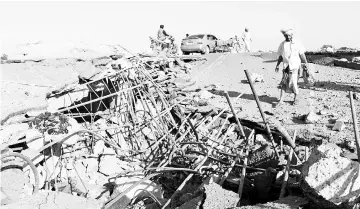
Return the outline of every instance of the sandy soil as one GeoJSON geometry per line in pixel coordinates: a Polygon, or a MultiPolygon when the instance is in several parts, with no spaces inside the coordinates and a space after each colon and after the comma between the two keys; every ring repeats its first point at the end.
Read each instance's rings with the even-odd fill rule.
{"type": "MultiPolygon", "coordinates": [[[[207,56],[207,62],[194,69],[191,74],[192,79],[197,81],[197,87],[203,87],[212,84],[216,84],[219,88],[212,93],[223,95],[223,91],[228,91],[231,98],[235,97],[242,93],[244,93],[239,102],[243,110],[239,115],[239,117],[260,122],[262,121],[261,117],[249,85],[246,81],[245,68],[250,72],[263,75],[264,79],[264,83],[256,82],[255,88],[262,106],[263,110],[274,114],[274,117],[281,121],[288,130],[297,129],[307,130],[312,136],[321,135],[323,139],[337,143],[347,139],[354,140],[353,126],[352,121],[350,103],[348,92],[350,89],[360,95],[360,72],[356,70],[336,67],[332,67],[310,64],[312,69],[315,73],[316,85],[314,89],[304,89],[304,83],[301,77],[299,83],[300,89],[300,103],[295,106],[291,105],[293,95],[287,94],[285,98],[285,104],[280,108],[273,108],[273,103],[277,102],[280,92],[277,86],[281,79],[282,73],[277,73],[274,71],[276,63],[274,62],[265,61],[259,57],[248,54],[211,54],[207,56]],[[298,118],[312,110],[316,113],[321,110],[325,111],[325,115],[319,115],[320,119],[317,124],[306,124],[298,118]],[[332,130],[329,124],[333,123],[338,118],[343,118],[347,121],[345,130],[338,132],[332,130]]],[[[360,101],[354,100],[357,112],[357,117],[360,118],[360,101]]],[[[222,102],[226,105],[225,97],[222,102]]]]}
{"type": "Polygon", "coordinates": [[[11,114],[22,113],[31,110],[45,109],[47,105],[46,97],[46,93],[50,92],[53,90],[62,88],[64,86],[78,81],[78,76],[80,75],[88,78],[102,70],[93,66],[90,61],[82,61],[78,62],[75,58],[69,58],[67,59],[51,59],[40,62],[35,62],[29,61],[22,63],[2,64],[1,67],[1,119],[2,121],[11,114]]]}

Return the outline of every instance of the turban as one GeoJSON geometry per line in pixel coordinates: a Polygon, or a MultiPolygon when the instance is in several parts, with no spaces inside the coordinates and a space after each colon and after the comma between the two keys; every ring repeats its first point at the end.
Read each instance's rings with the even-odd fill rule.
{"type": "Polygon", "coordinates": [[[287,34],[288,35],[293,35],[293,30],[292,29],[288,29],[286,30],[282,30],[280,31],[284,34],[283,35],[287,34]]]}

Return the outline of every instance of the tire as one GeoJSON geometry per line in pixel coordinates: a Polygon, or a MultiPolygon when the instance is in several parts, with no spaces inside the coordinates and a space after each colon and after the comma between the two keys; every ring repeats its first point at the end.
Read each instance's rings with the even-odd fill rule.
{"type": "Polygon", "coordinates": [[[208,45],[205,49],[204,54],[209,54],[210,53],[210,49],[208,45]]]}
{"type": "Polygon", "coordinates": [[[191,53],[187,52],[182,51],[183,55],[189,55],[191,53]]]}

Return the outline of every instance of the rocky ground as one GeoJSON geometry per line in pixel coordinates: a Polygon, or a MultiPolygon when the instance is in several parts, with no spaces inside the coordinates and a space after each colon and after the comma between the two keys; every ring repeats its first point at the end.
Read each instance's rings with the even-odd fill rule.
{"type": "MultiPolygon", "coordinates": [[[[274,72],[276,62],[262,58],[260,53],[245,54],[233,54],[217,53],[189,59],[147,56],[113,59],[109,57],[87,58],[48,59],[1,65],[1,141],[2,157],[10,148],[15,152],[20,152],[32,160],[38,173],[40,193],[34,194],[29,190],[29,182],[24,181],[23,173],[13,168],[2,168],[2,206],[10,208],[156,208],[160,206],[172,208],[284,208],[352,207],[359,202],[360,193],[356,186],[323,186],[333,182],[337,185],[356,185],[359,165],[357,159],[348,90],[353,91],[357,117],[360,118],[360,74],[357,70],[309,64],[317,83],[309,88],[300,77],[300,104],[291,105],[292,97],[287,94],[284,105],[275,107],[280,93],[277,87],[283,74],[274,72]],[[276,158],[244,70],[248,71],[254,81],[254,86],[276,142],[280,157],[276,158]],[[255,136],[249,147],[242,138],[225,97],[227,92],[243,126],[247,137],[254,128],[255,136]],[[286,169],[290,148],[280,141],[297,131],[295,152],[299,157],[286,169]],[[280,188],[286,171],[291,173],[285,197],[279,200],[280,188]],[[244,184],[242,200],[238,199],[239,184],[244,184]],[[245,175],[241,174],[245,158],[249,166],[245,175]],[[336,167],[337,162],[344,168],[326,170],[324,165],[336,167]],[[249,156],[244,152],[247,148],[250,152],[249,156]],[[14,178],[22,180],[14,183],[14,178]],[[22,194],[17,198],[16,191],[22,194]]],[[[36,184],[35,176],[27,166],[23,170],[32,184],[36,184]]]]}

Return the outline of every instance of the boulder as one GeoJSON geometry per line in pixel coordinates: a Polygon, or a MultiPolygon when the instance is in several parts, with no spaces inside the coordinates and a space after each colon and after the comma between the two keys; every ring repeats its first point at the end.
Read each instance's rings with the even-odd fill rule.
{"type": "Polygon", "coordinates": [[[360,179],[359,170],[360,168],[359,163],[340,156],[341,150],[338,146],[321,145],[312,152],[308,160],[304,165],[302,169],[302,175],[301,188],[306,196],[323,208],[351,208],[360,201],[360,179]]]}

